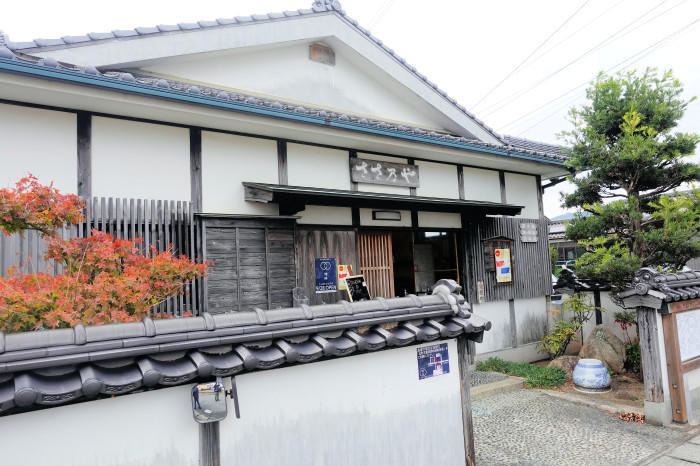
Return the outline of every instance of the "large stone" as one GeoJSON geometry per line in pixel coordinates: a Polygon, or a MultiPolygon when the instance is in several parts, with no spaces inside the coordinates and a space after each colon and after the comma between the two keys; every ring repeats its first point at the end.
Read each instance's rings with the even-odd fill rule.
{"type": "Polygon", "coordinates": [[[579,358],[597,359],[603,362],[607,368],[615,373],[622,373],[624,370],[624,365],[626,349],[625,344],[615,335],[608,329],[602,325],[599,325],[594,328],[591,334],[586,340],[579,354],[579,358]]]}
{"type": "Polygon", "coordinates": [[[565,355],[566,356],[561,356],[549,362],[550,363],[546,366],[550,368],[556,367],[560,368],[566,372],[569,379],[571,379],[573,371],[575,367],[579,360],[579,356],[565,355]]]}

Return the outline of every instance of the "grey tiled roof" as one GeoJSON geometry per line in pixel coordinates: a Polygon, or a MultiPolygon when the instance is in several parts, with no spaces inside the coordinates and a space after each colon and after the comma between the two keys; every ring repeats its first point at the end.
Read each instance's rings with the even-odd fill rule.
{"type": "Polygon", "coordinates": [[[547,153],[556,156],[566,158],[561,146],[531,140],[508,135],[504,135],[503,138],[506,144],[514,148],[519,149],[531,150],[542,153],[547,153]]]}
{"type": "Polygon", "coordinates": [[[651,295],[662,300],[664,302],[670,302],[681,301],[700,298],[700,271],[663,274],[651,268],[643,268],[634,276],[634,287],[619,294],[620,298],[625,299],[635,296],[644,296],[651,295]]]}
{"type": "Polygon", "coordinates": [[[153,90],[169,90],[188,95],[196,95],[219,101],[244,104],[246,109],[253,108],[277,111],[286,115],[293,114],[316,119],[323,122],[332,121],[351,123],[355,126],[391,131],[400,134],[427,138],[431,141],[470,145],[487,149],[494,149],[506,152],[525,155],[544,162],[553,162],[561,165],[565,159],[564,156],[527,149],[522,149],[484,142],[479,140],[400,124],[343,113],[272,99],[265,98],[208,87],[199,86],[188,83],[119,71],[99,71],[95,66],[77,66],[57,61],[50,57],[44,58],[34,57],[22,53],[18,54],[0,44],[0,59],[22,62],[58,70],[113,80],[121,85],[134,86],[142,90],[144,86],[153,90]]]}
{"type": "Polygon", "coordinates": [[[51,406],[84,399],[123,394],[138,390],[178,385],[200,378],[235,375],[240,373],[314,361],[456,337],[463,334],[475,341],[481,341],[484,331],[490,329],[491,323],[474,315],[459,292],[462,288],[450,279],[437,282],[433,295],[371,300],[352,303],[342,302],[326,305],[218,314],[187,318],[158,320],[145,319],[139,322],[73,328],[0,335],[0,414],[20,411],[36,405],[51,406]]]}
{"type": "MultiPolygon", "coordinates": [[[[79,36],[66,36],[56,39],[37,39],[27,42],[8,42],[7,47],[12,50],[19,51],[39,51],[46,48],[71,46],[84,43],[117,39],[127,37],[138,37],[219,27],[226,27],[239,24],[280,20],[286,18],[331,12],[335,13],[390,55],[406,69],[436,91],[440,95],[463,113],[476,122],[494,137],[507,144],[503,137],[441,89],[413,66],[409,64],[393,50],[356,21],[348,16],[338,0],[314,0],[311,9],[305,9],[247,16],[239,16],[232,18],[220,18],[213,21],[200,21],[193,23],[180,23],[176,25],[160,25],[153,27],[141,27],[130,30],[118,30],[100,33],[90,33],[79,36]]],[[[536,153],[540,149],[532,148],[536,153]]]]}

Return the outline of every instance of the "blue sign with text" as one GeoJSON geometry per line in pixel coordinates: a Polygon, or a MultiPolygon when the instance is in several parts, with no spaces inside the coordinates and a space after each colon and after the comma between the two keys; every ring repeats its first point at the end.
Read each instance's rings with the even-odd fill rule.
{"type": "Polygon", "coordinates": [[[335,258],[315,258],[315,291],[317,294],[322,293],[332,293],[337,292],[337,267],[335,258]]]}
{"type": "Polygon", "coordinates": [[[416,349],[417,353],[418,369],[419,380],[435,376],[449,373],[449,359],[447,343],[443,343],[422,347],[416,349]]]}

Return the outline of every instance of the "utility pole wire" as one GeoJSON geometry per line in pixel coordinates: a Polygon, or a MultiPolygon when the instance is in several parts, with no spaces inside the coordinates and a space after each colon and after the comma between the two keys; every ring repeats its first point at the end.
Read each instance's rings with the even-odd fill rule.
{"type": "Polygon", "coordinates": [[[577,9],[557,28],[542,42],[522,61],[484,95],[476,102],[472,106],[473,108],[477,106],[487,98],[508,79],[512,76],[535,54],[556,34],[588,4],[591,0],[587,0],[577,9]]]}
{"type": "MultiPolygon", "coordinates": [[[[524,114],[504,125],[500,128],[506,128],[520,121],[533,114],[540,112],[545,107],[586,85],[589,81],[585,81],[577,86],[562,94],[548,101],[544,104],[535,109],[524,114]]],[[[660,41],[645,49],[640,52],[636,53],[627,59],[604,71],[608,72],[614,68],[622,64],[626,61],[635,57],[640,53],[642,53],[658,45],[676,33],[672,33],[671,36],[667,36],[661,39],[660,41]]],[[[660,16],[686,2],[688,0],[682,0],[681,2],[671,7],[660,14],[660,16]]],[[[643,25],[656,18],[653,18],[642,24],[643,25]]]]}
{"type": "MultiPolygon", "coordinates": [[[[662,44],[674,36],[678,35],[700,22],[700,17],[692,22],[668,35],[648,47],[607,69],[603,72],[607,73],[633,59],[635,59],[618,70],[621,71],[636,63],[655,51],[654,48],[660,48],[662,44]]],[[[573,101],[577,100],[582,96],[575,96],[574,100],[569,98],[563,106],[558,106],[554,111],[550,113],[542,119],[517,134],[519,136],[545,121],[562,109],[567,107],[573,101]]],[[[550,100],[546,105],[588,84],[588,81],[580,85],[554,99],[550,100]]],[[[522,117],[504,126],[504,128],[522,119],[522,117]]]]}
{"type": "Polygon", "coordinates": [[[482,116],[483,117],[490,115],[530,92],[541,85],[545,82],[569,67],[594,51],[613,41],[615,37],[620,34],[632,25],[666,2],[668,0],[664,0],[614,33],[596,45],[563,66],[552,72],[530,87],[515,93],[496,104],[497,106],[485,112],[482,116]]]}
{"type": "Polygon", "coordinates": [[[551,51],[555,49],[573,37],[609,12],[616,8],[626,0],[620,0],[611,6],[579,28],[540,54],[531,60],[526,67],[531,67],[533,64],[546,55],[551,51]]]}

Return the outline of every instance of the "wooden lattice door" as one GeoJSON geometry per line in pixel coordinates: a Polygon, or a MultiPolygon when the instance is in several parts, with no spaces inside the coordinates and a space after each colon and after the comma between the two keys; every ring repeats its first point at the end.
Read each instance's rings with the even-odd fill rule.
{"type": "Polygon", "coordinates": [[[359,264],[360,274],[364,275],[367,284],[372,297],[394,297],[393,257],[391,232],[359,232],[359,264]]]}

